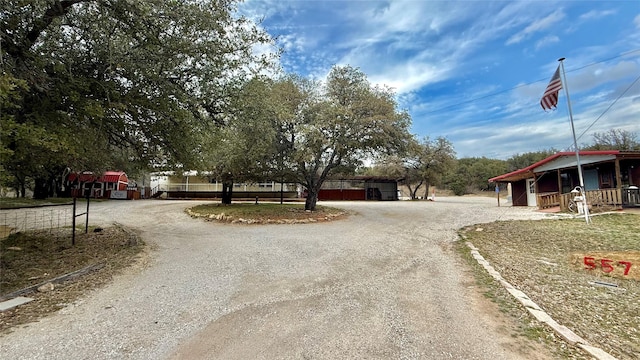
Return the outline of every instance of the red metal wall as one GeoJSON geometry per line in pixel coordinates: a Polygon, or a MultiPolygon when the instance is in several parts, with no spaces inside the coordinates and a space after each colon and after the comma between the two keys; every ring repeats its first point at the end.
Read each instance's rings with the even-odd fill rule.
{"type": "Polygon", "coordinates": [[[365,189],[342,189],[344,190],[336,189],[321,189],[318,196],[318,200],[365,200],[365,189]]]}

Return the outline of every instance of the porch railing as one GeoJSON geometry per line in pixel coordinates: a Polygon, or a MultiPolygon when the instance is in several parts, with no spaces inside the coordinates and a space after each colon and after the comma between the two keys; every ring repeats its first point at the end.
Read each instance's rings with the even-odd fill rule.
{"type": "Polygon", "coordinates": [[[559,192],[548,192],[546,193],[541,193],[537,195],[537,201],[539,209],[545,209],[555,207],[561,205],[561,200],[559,192]]]}
{"type": "MultiPolygon", "coordinates": [[[[180,191],[201,192],[222,191],[222,183],[175,183],[173,184],[167,184],[161,187],[160,190],[172,192],[180,191]]],[[[281,188],[280,183],[274,182],[267,183],[254,183],[242,184],[234,183],[233,187],[233,191],[249,191],[272,192],[280,192],[281,188]]],[[[282,189],[284,191],[296,191],[296,184],[290,184],[284,183],[282,189]]]]}
{"type": "MultiPolygon", "coordinates": [[[[601,189],[599,190],[590,190],[585,192],[587,203],[592,211],[597,210],[609,210],[621,208],[623,204],[622,189],[601,189]]],[[[568,210],[570,202],[574,199],[576,195],[572,193],[567,193],[559,195],[559,200],[560,210],[564,211],[568,210]]]]}
{"type": "Polygon", "coordinates": [[[623,189],[622,199],[623,205],[632,207],[636,207],[640,206],[640,189],[636,188],[628,188],[628,187],[623,189]]]}

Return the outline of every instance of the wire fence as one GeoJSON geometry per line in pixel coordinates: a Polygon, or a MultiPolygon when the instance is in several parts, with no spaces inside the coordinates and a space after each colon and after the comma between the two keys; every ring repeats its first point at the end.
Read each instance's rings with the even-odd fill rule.
{"type": "Polygon", "coordinates": [[[0,239],[5,238],[11,234],[20,232],[33,231],[47,232],[58,237],[69,237],[72,235],[73,211],[73,205],[66,205],[53,207],[22,209],[0,210],[0,239]]]}

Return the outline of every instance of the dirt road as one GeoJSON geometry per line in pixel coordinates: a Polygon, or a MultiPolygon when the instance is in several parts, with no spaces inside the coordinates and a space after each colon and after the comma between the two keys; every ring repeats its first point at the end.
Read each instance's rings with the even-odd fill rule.
{"type": "Polygon", "coordinates": [[[354,212],[348,219],[326,223],[290,225],[230,225],[191,219],[182,210],[197,203],[173,201],[113,201],[92,204],[90,223],[105,225],[115,221],[133,228],[154,248],[146,265],[136,267],[115,278],[112,283],[40,322],[28,325],[0,338],[0,357],[7,359],[440,359],[547,359],[549,355],[512,336],[514,330],[507,327],[493,304],[479,295],[470,276],[451,250],[451,243],[456,240],[456,229],[466,225],[502,219],[545,217],[526,208],[497,207],[494,198],[439,198],[434,202],[346,202],[322,204],[350,209],[354,212]]]}

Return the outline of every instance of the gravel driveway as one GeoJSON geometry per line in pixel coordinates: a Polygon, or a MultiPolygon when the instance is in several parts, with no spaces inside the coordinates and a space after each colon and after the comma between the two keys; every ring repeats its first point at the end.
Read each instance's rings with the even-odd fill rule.
{"type": "Polygon", "coordinates": [[[479,295],[472,279],[451,249],[451,242],[457,239],[456,229],[470,224],[518,218],[541,218],[545,216],[528,208],[497,207],[495,199],[476,197],[442,197],[433,202],[352,202],[320,203],[355,211],[348,219],[325,223],[290,225],[240,225],[222,224],[189,218],[182,210],[196,202],[148,200],[92,203],[90,223],[102,225],[118,222],[137,230],[145,241],[154,247],[147,265],[135,267],[116,277],[112,283],[42,321],[16,329],[13,333],[0,337],[0,357],[4,359],[444,359],[547,359],[548,354],[526,348],[523,340],[515,339],[492,304],[479,295]]]}

